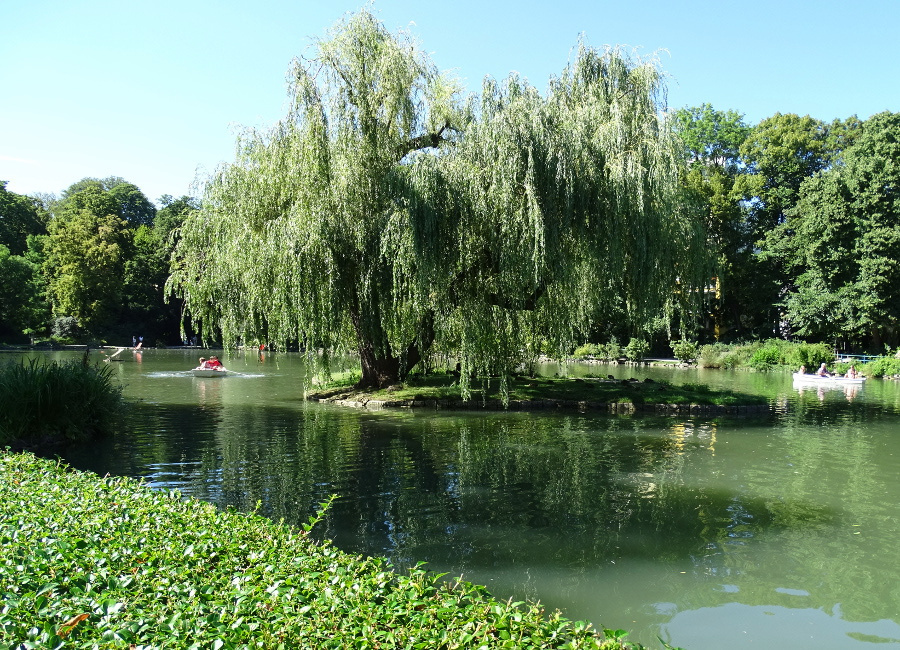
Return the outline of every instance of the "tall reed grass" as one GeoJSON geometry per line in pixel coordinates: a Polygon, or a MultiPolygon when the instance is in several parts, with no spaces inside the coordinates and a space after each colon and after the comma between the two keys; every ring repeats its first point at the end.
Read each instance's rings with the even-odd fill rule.
{"type": "Polygon", "coordinates": [[[35,441],[79,441],[110,433],[115,425],[121,406],[121,388],[113,380],[111,367],[90,364],[87,352],[82,359],[63,363],[51,362],[35,359],[0,366],[0,444],[35,441]]]}

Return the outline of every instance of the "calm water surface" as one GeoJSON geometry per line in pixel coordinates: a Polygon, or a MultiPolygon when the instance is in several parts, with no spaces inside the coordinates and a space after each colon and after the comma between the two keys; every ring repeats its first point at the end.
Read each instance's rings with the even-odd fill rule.
{"type": "Polygon", "coordinates": [[[657,637],[690,650],[778,647],[828,649],[900,649],[900,384],[875,380],[854,393],[794,389],[787,374],[577,366],[572,372],[704,383],[763,393],[773,400],[773,415],[761,418],[643,417],[569,413],[482,413],[421,410],[369,412],[303,402],[301,390],[302,359],[294,355],[231,357],[225,365],[242,374],[203,380],[189,375],[198,352],[148,350],[139,355],[128,351],[113,365],[130,405],[120,433],[96,446],[68,453],[67,461],[82,469],[144,478],[153,487],[171,489],[223,506],[231,505],[295,523],[303,522],[330,493],[339,495],[321,531],[346,551],[389,557],[399,567],[427,561],[429,568],[484,584],[499,598],[536,599],[572,618],[632,630],[629,639],[659,648],[657,637]]]}

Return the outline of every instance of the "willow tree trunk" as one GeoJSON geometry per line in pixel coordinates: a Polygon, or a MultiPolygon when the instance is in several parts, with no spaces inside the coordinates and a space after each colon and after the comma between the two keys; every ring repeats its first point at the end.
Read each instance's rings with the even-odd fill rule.
{"type": "Polygon", "coordinates": [[[358,388],[386,387],[404,380],[409,373],[425,356],[433,343],[434,337],[434,327],[433,314],[428,314],[422,319],[417,337],[406,346],[400,354],[394,354],[388,344],[379,320],[363,324],[359,309],[353,308],[350,315],[357,337],[357,347],[360,359],[361,379],[357,384],[358,388]]]}
{"type": "Polygon", "coordinates": [[[400,371],[400,359],[395,356],[380,356],[376,354],[370,342],[360,342],[359,351],[362,375],[360,380],[357,384],[357,388],[386,387],[397,383],[401,380],[400,371]]]}

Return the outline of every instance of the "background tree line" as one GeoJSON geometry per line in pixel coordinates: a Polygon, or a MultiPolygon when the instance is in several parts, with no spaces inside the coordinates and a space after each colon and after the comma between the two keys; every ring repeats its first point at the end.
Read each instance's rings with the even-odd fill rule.
{"type": "MultiPolygon", "coordinates": [[[[667,327],[702,342],[795,337],[876,352],[900,342],[900,114],[883,112],[864,121],[854,117],[827,123],[805,116],[778,113],[751,127],[737,111],[718,111],[708,104],[676,111],[670,120],[683,145],[681,209],[691,211],[705,227],[713,271],[702,308],[660,315],[652,331],[640,333],[665,342],[667,327]]],[[[0,182],[0,340],[15,342],[37,339],[129,341],[137,333],[149,342],[177,343],[180,339],[181,301],[163,299],[170,257],[184,219],[200,207],[198,199],[161,196],[159,209],[132,183],[113,177],[77,181],[59,196],[18,196],[0,182]]],[[[588,338],[629,340],[634,333],[611,304],[588,338]]]]}
{"type": "Polygon", "coordinates": [[[0,182],[0,341],[18,342],[51,338],[60,341],[106,341],[112,343],[130,343],[133,336],[143,336],[146,342],[171,344],[180,341],[181,303],[177,300],[165,302],[163,290],[169,271],[169,258],[184,218],[199,207],[199,201],[187,196],[176,199],[168,195],[161,197],[159,210],[135,185],[115,176],[103,179],[85,178],[73,184],[59,196],[26,197],[6,190],[6,182],[0,182]]]}
{"type": "Polygon", "coordinates": [[[676,111],[673,122],[684,144],[685,169],[682,183],[686,201],[706,223],[710,253],[716,257],[716,275],[692,338],[726,341],[794,337],[875,352],[900,343],[898,324],[900,313],[900,113],[883,112],[863,121],[855,117],[826,123],[807,116],[777,113],[752,127],[735,111],[718,111],[708,105],[676,111]]]}

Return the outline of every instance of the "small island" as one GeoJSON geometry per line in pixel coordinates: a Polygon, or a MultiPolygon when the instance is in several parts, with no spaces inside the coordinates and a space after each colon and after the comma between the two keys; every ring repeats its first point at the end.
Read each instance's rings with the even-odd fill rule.
{"type": "Polygon", "coordinates": [[[499,377],[472,384],[467,400],[454,373],[411,376],[406,381],[382,388],[361,388],[348,376],[338,376],[334,381],[306,394],[308,400],[376,410],[390,408],[426,408],[468,410],[540,410],[557,409],[622,413],[649,412],[667,414],[694,412],[725,414],[769,413],[768,401],[762,396],[712,389],[706,386],[693,384],[678,385],[650,379],[621,379],[593,377],[541,377],[511,376],[504,388],[499,377]]]}

